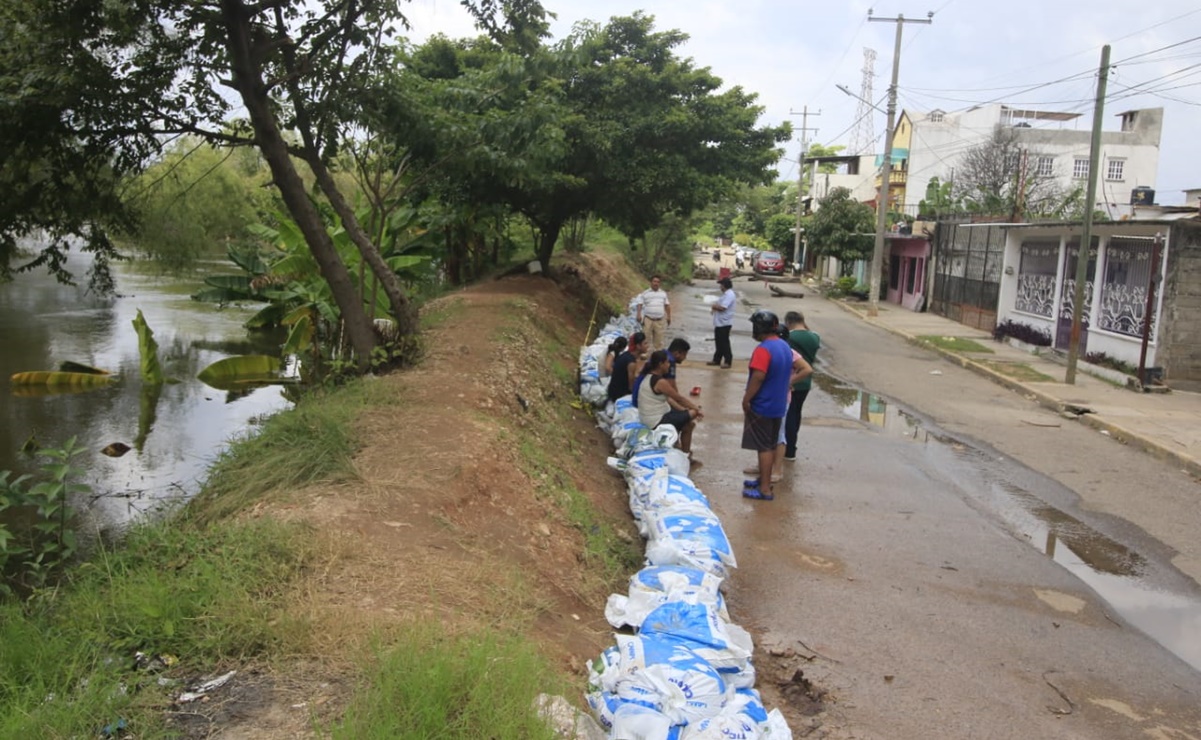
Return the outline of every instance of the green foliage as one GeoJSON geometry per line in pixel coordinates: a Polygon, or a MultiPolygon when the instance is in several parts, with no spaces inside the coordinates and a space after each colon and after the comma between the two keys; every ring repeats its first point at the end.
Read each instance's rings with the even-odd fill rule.
{"type": "Polygon", "coordinates": [[[132,323],[138,338],[141,376],[144,382],[151,385],[163,384],[165,377],[158,356],[158,346],[152,331],[145,320],[140,307],[132,323]]]}
{"type": "Polygon", "coordinates": [[[45,587],[74,556],[77,548],[76,533],[71,525],[74,515],[68,499],[90,491],[87,485],[76,482],[80,470],[71,465],[71,460],[83,451],[72,437],[60,448],[42,448],[38,454],[45,459],[36,479],[23,475],[11,480],[9,471],[0,471],[0,512],[9,511],[22,515],[15,531],[0,522],[0,594],[11,594],[15,591],[28,592],[45,587]]]}
{"type": "Polygon", "coordinates": [[[941,215],[964,211],[965,207],[960,200],[953,196],[953,184],[949,181],[944,183],[937,177],[932,177],[927,184],[925,198],[919,202],[919,212],[923,217],[936,218],[941,215]]]}
{"type": "Polygon", "coordinates": [[[204,490],[192,503],[193,515],[206,520],[238,511],[252,503],[274,496],[282,495],[316,481],[336,481],[353,479],[356,475],[351,457],[359,446],[351,425],[355,414],[368,405],[383,405],[395,401],[379,393],[373,393],[373,385],[356,382],[305,395],[294,408],[268,418],[257,433],[234,441],[212,467],[204,490]]]}
{"type": "Polygon", "coordinates": [[[795,215],[783,213],[772,215],[767,222],[764,237],[771,248],[785,255],[791,254],[795,246],[795,231],[797,223],[795,215]]]}
{"type": "Polygon", "coordinates": [[[302,626],[280,614],[292,580],[314,560],[306,532],[298,527],[260,520],[196,528],[179,519],[134,527],[117,548],[100,547],[89,560],[70,572],[58,589],[40,591],[31,601],[0,603],[0,737],[96,737],[100,726],[122,717],[138,737],[165,737],[162,707],[170,701],[156,674],[135,667],[135,652],[180,659],[174,669],[190,677],[225,662],[239,662],[268,651],[293,652],[306,647],[302,626]]]}
{"type": "Polygon", "coordinates": [[[655,32],[650,18],[639,13],[627,18],[614,18],[605,26],[581,23],[570,37],[553,48],[527,49],[520,58],[500,43],[431,41],[408,56],[403,70],[375,100],[381,101],[380,127],[389,126],[417,163],[444,163],[445,176],[436,185],[453,202],[497,204],[526,217],[538,233],[538,258],[547,263],[566,223],[585,214],[597,215],[632,239],[640,239],[672,215],[685,215],[731,192],[738,182],[770,182],[779,142],[787,139],[789,127],[755,128],[761,108],[738,86],[718,93],[721,81],[674,53],[686,37],[677,31],[655,32]]]}
{"type": "Polygon", "coordinates": [[[564,688],[547,679],[555,674],[532,642],[521,638],[500,636],[491,633],[446,637],[436,624],[414,627],[396,644],[382,650],[374,670],[361,684],[343,717],[328,733],[335,740],[382,740],[394,738],[441,738],[447,740],[485,738],[529,738],[533,740],[552,740],[557,736],[536,713],[534,701],[541,692],[557,693],[564,688]]]}
{"type": "Polygon", "coordinates": [[[994,353],[992,350],[971,339],[960,337],[927,335],[918,337],[919,340],[933,346],[953,352],[994,353]]]}
{"type": "Polygon", "coordinates": [[[272,208],[271,199],[263,186],[270,181],[270,175],[262,164],[247,157],[244,150],[231,149],[223,152],[195,137],[183,137],[165,152],[163,157],[133,182],[131,186],[137,193],[133,200],[139,210],[140,228],[129,239],[137,250],[146,254],[165,267],[176,271],[194,264],[198,259],[214,257],[246,241],[246,227],[272,208]]]}
{"type": "Polygon", "coordinates": [[[875,225],[874,213],[870,207],[851,198],[847,188],[835,188],[819,200],[819,206],[810,219],[806,234],[812,253],[837,258],[845,271],[851,269],[855,261],[869,258],[873,249],[875,225]]]}

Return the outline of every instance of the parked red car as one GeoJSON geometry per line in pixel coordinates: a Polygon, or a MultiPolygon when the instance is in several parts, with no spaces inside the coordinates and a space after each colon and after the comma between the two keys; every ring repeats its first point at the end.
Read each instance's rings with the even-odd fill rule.
{"type": "Polygon", "coordinates": [[[781,254],[777,252],[767,251],[763,251],[758,253],[754,259],[752,267],[753,271],[757,274],[764,275],[784,275],[785,271],[785,263],[781,254]]]}

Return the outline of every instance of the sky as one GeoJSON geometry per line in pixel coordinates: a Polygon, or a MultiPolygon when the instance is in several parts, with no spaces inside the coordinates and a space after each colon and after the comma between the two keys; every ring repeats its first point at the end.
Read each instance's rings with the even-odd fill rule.
{"type": "MultiPolygon", "coordinates": [[[[985,102],[1084,114],[1068,127],[1090,131],[1102,45],[1111,45],[1111,65],[1103,121],[1104,131],[1118,130],[1118,112],[1161,106],[1165,111],[1155,201],[1167,205],[1184,203],[1182,190],[1201,187],[1201,0],[1148,0],[1139,4],[1114,0],[929,0],[924,4],[910,0],[852,0],[817,3],[810,0],[543,0],[544,7],[558,16],[551,26],[554,38],[563,38],[579,20],[604,21],[640,10],[655,18],[656,30],[680,29],[691,38],[676,53],[708,68],[728,86],[738,85],[758,95],[764,125],[792,121],[795,136],[778,168],[781,178],[793,179],[801,143],[802,111],[808,107],[809,142],[850,145],[856,133],[860,100],[839,90],[841,84],[857,97],[862,89],[865,47],[876,50],[872,100],[880,110],[872,112],[873,151],[882,151],[886,104],[897,25],[880,19],[932,19],[932,24],[904,23],[900,58],[897,109],[960,111],[985,102]]],[[[406,7],[415,41],[438,32],[455,38],[477,34],[457,0],[412,0],[406,7]]]]}

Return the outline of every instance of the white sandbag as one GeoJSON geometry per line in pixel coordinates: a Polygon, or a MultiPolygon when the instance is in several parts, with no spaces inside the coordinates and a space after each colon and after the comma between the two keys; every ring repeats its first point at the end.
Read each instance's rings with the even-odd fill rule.
{"type": "Polygon", "coordinates": [[[680,729],[679,740],[729,740],[734,737],[748,740],[792,740],[792,733],[779,710],[765,711],[757,691],[739,689],[717,716],[701,720],[680,729]]]}
{"type": "Polygon", "coordinates": [[[716,609],[723,619],[729,620],[724,598],[720,592],[721,578],[699,569],[680,566],[653,566],[644,568],[630,578],[627,594],[611,594],[606,602],[605,615],[610,624],[616,628],[640,626],[648,614],[664,604],[675,601],[693,604],[706,604],[716,609]]]}
{"type": "Polygon", "coordinates": [[[666,715],[673,724],[686,724],[719,714],[726,703],[728,690],[725,681],[715,668],[687,648],[669,638],[617,635],[621,661],[620,670],[609,692],[621,700],[649,706],[666,715]]]}
{"type": "Polygon", "coordinates": [[[612,725],[609,736],[613,740],[672,740],[679,737],[681,727],[673,727],[672,721],[665,715],[656,709],[632,702],[623,702],[618,704],[613,712],[612,725]]]}
{"type": "Polygon", "coordinates": [[[679,439],[679,432],[675,427],[669,424],[661,424],[653,428],[652,438],[655,444],[654,446],[660,448],[671,448],[675,446],[679,439]]]}
{"type": "Polygon", "coordinates": [[[736,567],[736,559],[720,521],[713,512],[706,507],[695,504],[684,504],[645,512],[643,521],[648,525],[649,539],[646,552],[647,562],[651,565],[681,565],[695,567],[723,578],[728,575],[728,568],[736,567]]]}
{"type": "Polygon", "coordinates": [[[753,642],[749,633],[740,627],[730,624],[711,605],[673,601],[664,604],[649,614],[639,627],[639,635],[668,637],[682,642],[691,650],[723,674],[737,673],[747,668],[753,652],[753,642]]]}
{"type": "Polygon", "coordinates": [[[686,454],[676,448],[670,449],[650,449],[637,452],[630,456],[625,471],[627,478],[637,478],[652,474],[659,468],[665,468],[671,474],[687,477],[690,470],[690,463],[686,454]]]}

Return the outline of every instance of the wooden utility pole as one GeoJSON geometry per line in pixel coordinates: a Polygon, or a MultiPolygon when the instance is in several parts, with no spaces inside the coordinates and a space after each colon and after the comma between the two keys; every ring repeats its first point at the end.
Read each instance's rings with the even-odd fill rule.
{"type": "MultiPolygon", "coordinates": [[[[805,105],[800,113],[802,117],[801,136],[801,149],[798,161],[798,179],[797,184],[798,188],[794,242],[794,251],[791,259],[795,263],[798,259],[802,259],[801,240],[801,225],[803,209],[803,183],[805,158],[808,148],[808,134],[810,130],[817,132],[816,128],[810,129],[807,125],[807,120],[810,115],[816,116],[821,115],[820,110],[811,114],[805,105]]],[[[797,115],[796,111],[790,111],[790,115],[797,115]]],[[[802,261],[801,271],[805,266],[802,261]]]]}
{"type": "Polygon", "coordinates": [[[1087,272],[1091,247],[1093,213],[1096,194],[1102,135],[1102,122],[1109,67],[1110,45],[1104,45],[1102,50],[1094,112],[1085,203],[1080,249],[1077,258],[1071,329],[1065,383],[1074,385],[1079,354],[1080,337],[1084,307],[1085,290],[1088,277],[1087,272]]]}
{"type": "Polygon", "coordinates": [[[879,311],[879,298],[889,193],[890,189],[893,130],[895,117],[900,55],[903,29],[905,23],[932,24],[933,12],[929,12],[926,19],[907,19],[899,13],[896,18],[873,18],[870,9],[868,20],[875,22],[894,22],[896,26],[894,53],[890,85],[888,91],[887,116],[884,147],[883,163],[881,169],[881,182],[877,198],[877,218],[875,238],[870,271],[870,291],[869,316],[877,316],[879,311]]]}

